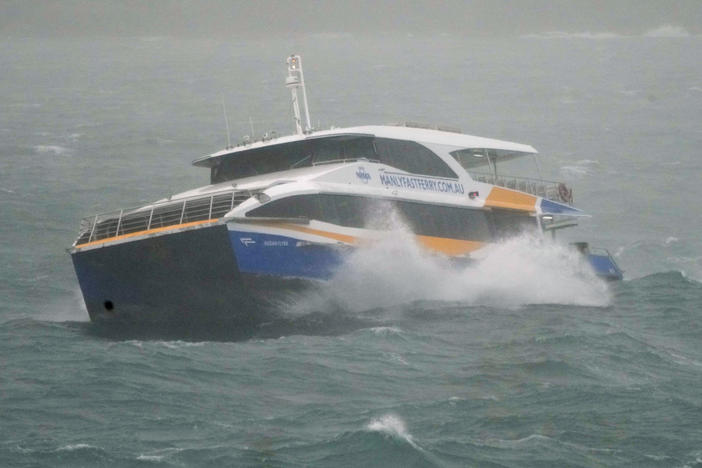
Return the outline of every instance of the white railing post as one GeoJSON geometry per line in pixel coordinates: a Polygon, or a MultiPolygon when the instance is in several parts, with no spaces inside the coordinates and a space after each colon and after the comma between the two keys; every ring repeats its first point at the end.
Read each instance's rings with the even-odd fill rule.
{"type": "Polygon", "coordinates": [[[186,205],[187,200],[184,200],[183,203],[183,207],[182,207],[180,219],[179,224],[182,224],[183,222],[186,205]]]}
{"type": "Polygon", "coordinates": [[[154,208],[152,207],[150,211],[149,217],[147,225],[146,230],[149,230],[151,227],[152,220],[153,216],[154,208]]]}
{"type": "Polygon", "coordinates": [[[212,219],[213,200],[214,196],[215,195],[211,195],[210,198],[209,211],[208,216],[208,220],[212,219]]]}
{"type": "Polygon", "coordinates": [[[96,228],[97,223],[98,215],[96,214],[93,220],[93,223],[91,229],[90,235],[88,241],[89,242],[91,242],[96,228]]]}
{"type": "Polygon", "coordinates": [[[115,237],[119,236],[119,231],[121,224],[123,214],[124,210],[122,209],[120,212],[119,216],[116,230],[115,235],[115,237]]]}

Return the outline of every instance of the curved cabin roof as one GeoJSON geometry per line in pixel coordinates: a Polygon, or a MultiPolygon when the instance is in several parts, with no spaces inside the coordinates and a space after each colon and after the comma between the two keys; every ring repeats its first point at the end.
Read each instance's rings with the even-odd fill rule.
{"type": "MultiPolygon", "coordinates": [[[[254,149],[319,138],[348,135],[371,136],[393,139],[414,141],[425,145],[446,147],[450,150],[455,149],[479,149],[496,150],[499,160],[501,155],[509,156],[509,159],[518,156],[538,153],[532,146],[512,142],[469,135],[450,131],[405,126],[371,125],[317,131],[307,134],[286,136],[265,140],[261,140],[227,149],[202,157],[193,161],[193,165],[203,167],[212,167],[221,158],[254,149]]],[[[476,159],[476,166],[488,163],[476,159]]]]}

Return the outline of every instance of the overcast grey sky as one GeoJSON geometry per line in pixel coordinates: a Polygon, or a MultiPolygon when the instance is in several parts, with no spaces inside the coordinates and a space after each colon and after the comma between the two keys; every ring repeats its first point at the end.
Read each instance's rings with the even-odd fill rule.
{"type": "Polygon", "coordinates": [[[434,0],[393,1],[385,0],[300,0],[296,1],[264,0],[243,1],[239,0],[0,0],[0,32],[1,36],[148,35],[232,36],[260,37],[308,32],[350,32],[403,31],[421,34],[443,32],[476,35],[515,35],[553,31],[584,32],[612,32],[626,34],[638,34],[665,24],[682,27],[694,34],[702,34],[702,0],[434,0]]]}

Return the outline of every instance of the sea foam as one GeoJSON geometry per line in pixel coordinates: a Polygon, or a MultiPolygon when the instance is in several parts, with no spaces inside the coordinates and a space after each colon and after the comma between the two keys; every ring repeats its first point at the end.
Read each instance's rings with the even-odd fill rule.
{"type": "Polygon", "coordinates": [[[662,38],[679,38],[690,37],[690,33],[683,27],[675,25],[668,24],[664,24],[654,29],[647,31],[644,35],[645,37],[662,38]]]}
{"type": "Polygon", "coordinates": [[[34,151],[38,154],[44,154],[63,155],[69,153],[70,151],[68,148],[57,145],[34,145],[34,151]]]}
{"type": "Polygon", "coordinates": [[[615,39],[625,37],[620,34],[609,32],[591,32],[589,31],[583,32],[550,31],[542,33],[530,34],[522,36],[522,38],[531,39],[592,39],[596,40],[615,39]]]}
{"type": "Polygon", "coordinates": [[[92,445],[81,443],[77,443],[79,444],[71,444],[57,448],[56,451],[72,451],[90,449],[97,449],[100,447],[96,447],[92,445]]]}
{"type": "Polygon", "coordinates": [[[598,172],[600,168],[600,163],[596,160],[583,159],[585,160],[579,160],[572,164],[561,166],[560,171],[563,176],[571,180],[574,179],[580,179],[594,174],[598,172]]]}
{"type": "Polygon", "coordinates": [[[529,39],[574,39],[597,40],[605,40],[627,38],[645,37],[652,38],[683,38],[692,36],[684,27],[678,25],[668,24],[663,25],[647,31],[642,34],[628,35],[624,35],[619,33],[603,31],[596,32],[586,31],[581,32],[553,31],[523,35],[522,38],[529,39]]]}
{"type": "Polygon", "coordinates": [[[418,448],[411,435],[407,430],[405,423],[399,416],[392,414],[387,414],[380,417],[372,419],[366,427],[367,430],[375,432],[380,432],[391,436],[409,443],[413,447],[418,448]]]}
{"type": "Polygon", "coordinates": [[[354,313],[389,308],[421,301],[456,302],[472,306],[513,307],[535,304],[559,304],[604,307],[610,304],[609,291],[605,283],[596,276],[587,262],[575,249],[547,240],[535,233],[526,233],[484,247],[471,255],[470,261],[458,265],[453,259],[427,250],[419,244],[399,213],[391,208],[380,206],[367,216],[367,223],[379,229],[374,238],[366,241],[348,255],[340,269],[324,288],[310,292],[298,298],[287,311],[296,314],[312,311],[335,309],[354,313]]]}
{"type": "Polygon", "coordinates": [[[359,248],[349,256],[345,264],[324,290],[325,298],[346,310],[362,311],[421,301],[445,301],[487,306],[510,307],[531,304],[564,304],[590,306],[606,306],[610,303],[607,286],[596,277],[584,260],[574,249],[542,239],[536,235],[524,235],[485,247],[477,256],[478,260],[459,267],[446,257],[428,252],[416,242],[415,237],[405,229],[390,231],[371,244],[359,248]]]}
{"type": "Polygon", "coordinates": [[[89,315],[80,289],[76,286],[69,295],[60,296],[54,302],[50,304],[40,313],[39,318],[43,320],[55,322],[76,321],[89,321],[89,315]]]}

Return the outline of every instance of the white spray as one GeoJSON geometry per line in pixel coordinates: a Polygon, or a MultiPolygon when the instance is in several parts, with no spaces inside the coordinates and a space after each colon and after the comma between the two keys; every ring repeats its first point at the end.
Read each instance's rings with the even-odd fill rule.
{"type": "Polygon", "coordinates": [[[514,307],[531,304],[558,304],[607,307],[610,300],[607,285],[595,275],[585,260],[575,249],[543,239],[535,234],[526,234],[484,247],[479,253],[480,259],[459,267],[447,257],[429,252],[416,242],[414,235],[393,215],[393,230],[379,232],[377,238],[353,252],[339,271],[319,293],[305,297],[294,306],[296,310],[318,310],[328,303],[347,311],[364,311],[420,301],[443,301],[499,307],[514,307]]]}

